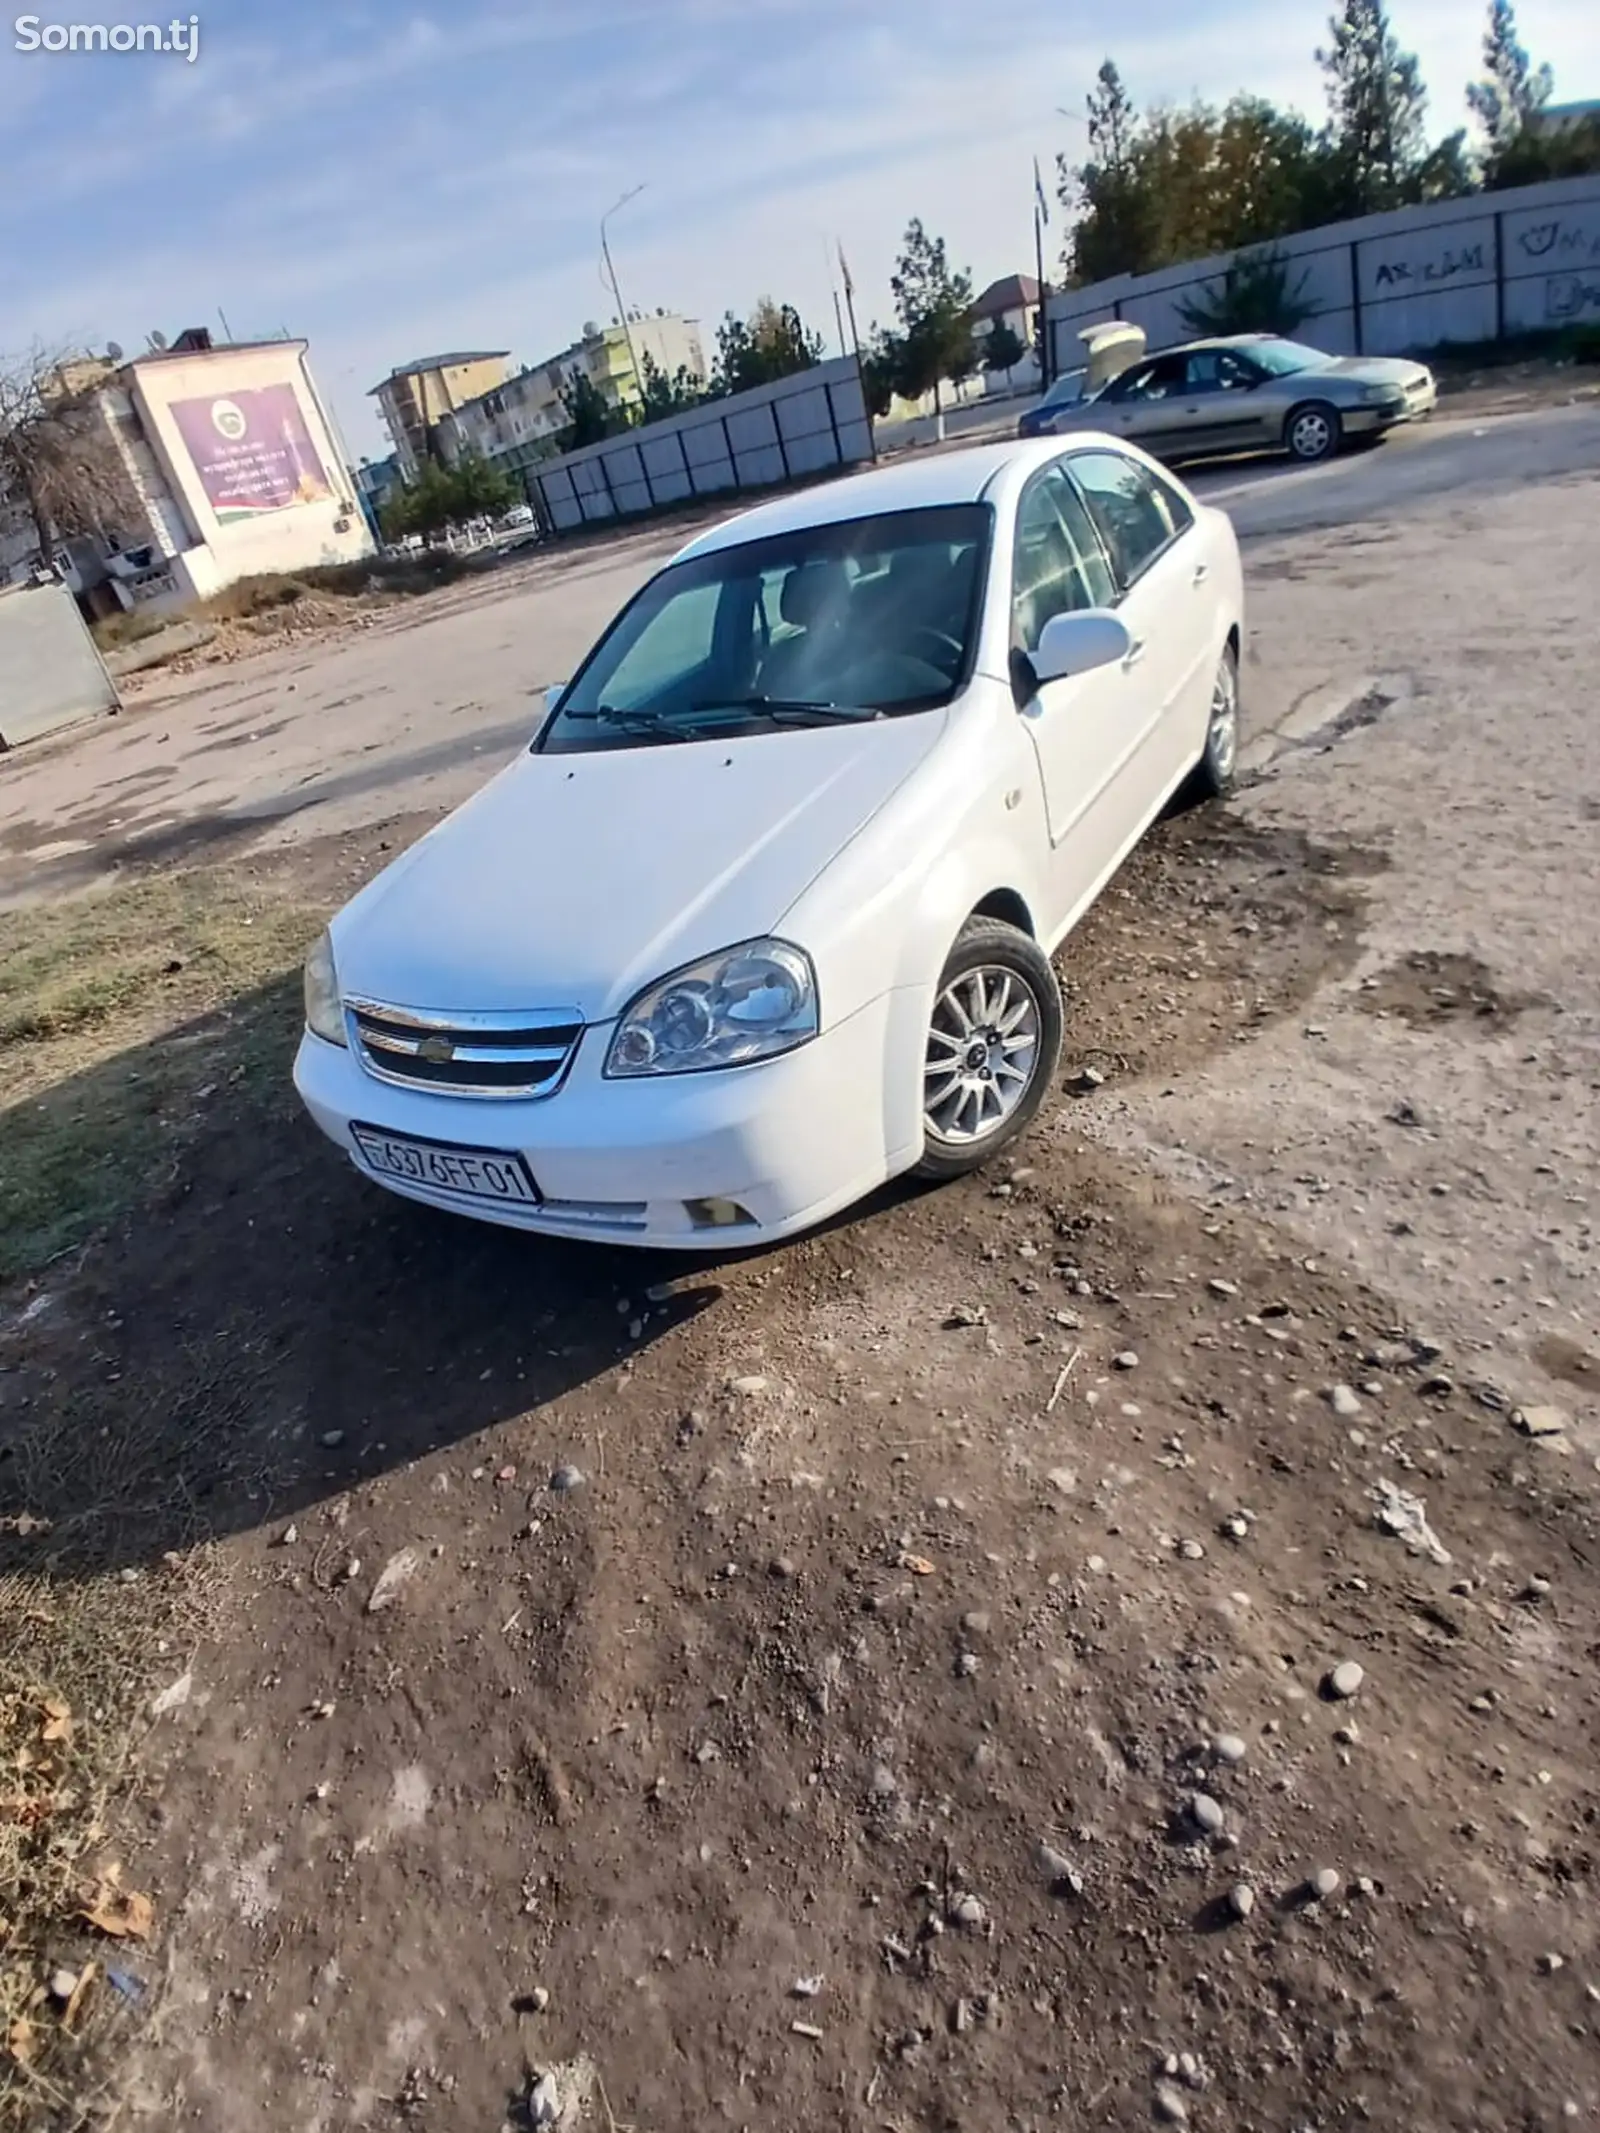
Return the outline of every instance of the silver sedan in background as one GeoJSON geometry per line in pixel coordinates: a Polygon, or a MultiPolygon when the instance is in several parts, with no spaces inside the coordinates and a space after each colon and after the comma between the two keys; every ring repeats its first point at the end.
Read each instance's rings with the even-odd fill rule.
{"type": "Polygon", "coordinates": [[[1125,437],[1167,461],[1258,450],[1281,450],[1305,464],[1328,459],[1349,439],[1374,437],[1434,410],[1438,388],[1428,367],[1408,359],[1334,356],[1277,335],[1243,335],[1200,340],[1141,357],[1088,399],[1060,412],[1052,426],[1058,435],[1086,428],[1125,437]]]}

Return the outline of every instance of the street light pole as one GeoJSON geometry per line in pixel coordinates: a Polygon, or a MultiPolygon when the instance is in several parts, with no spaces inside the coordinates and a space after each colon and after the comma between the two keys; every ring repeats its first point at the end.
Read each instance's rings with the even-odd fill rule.
{"type": "Polygon", "coordinates": [[[644,387],[626,306],[621,296],[609,248],[606,226],[611,217],[646,189],[642,183],[626,193],[601,217],[600,228],[602,255],[607,280],[617,307],[624,332],[635,389],[642,406],[644,387]]]}

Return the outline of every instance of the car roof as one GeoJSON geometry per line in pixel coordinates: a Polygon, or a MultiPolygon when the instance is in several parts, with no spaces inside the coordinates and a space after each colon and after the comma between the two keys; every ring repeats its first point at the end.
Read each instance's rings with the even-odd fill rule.
{"type": "MultiPolygon", "coordinates": [[[[1036,466],[1061,455],[1065,443],[1059,436],[1024,440],[1012,439],[935,454],[915,453],[893,463],[826,482],[739,513],[698,535],[673,557],[674,562],[806,528],[907,511],[991,500],[998,492],[1019,482],[1036,466]]],[[[1096,443],[1125,451],[1121,440],[1082,431],[1070,439],[1073,450],[1096,443]]]]}

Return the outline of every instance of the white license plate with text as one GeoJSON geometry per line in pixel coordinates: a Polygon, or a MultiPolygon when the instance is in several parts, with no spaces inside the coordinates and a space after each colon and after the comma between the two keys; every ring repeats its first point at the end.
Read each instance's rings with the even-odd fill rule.
{"type": "Polygon", "coordinates": [[[521,1155],[510,1152],[463,1147],[396,1133],[365,1124],[351,1123],[351,1135],[363,1163],[376,1176],[447,1192],[464,1199],[538,1206],[541,1196],[521,1155]]]}

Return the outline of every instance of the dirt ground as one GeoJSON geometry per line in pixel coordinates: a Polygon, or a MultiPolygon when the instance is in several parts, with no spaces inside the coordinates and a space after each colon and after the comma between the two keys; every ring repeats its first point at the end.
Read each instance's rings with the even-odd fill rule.
{"type": "MultiPolygon", "coordinates": [[[[392,1202],[361,1183],[298,1117],[284,1077],[227,1071],[233,1025],[294,1037],[292,979],[177,1034],[214,1044],[223,1068],[172,1108],[160,1177],[100,1243],[0,1292],[0,1562],[44,1595],[127,1590],[150,1612],[136,1763],[97,1840],[155,1909],[150,1940],[121,1948],[64,1921],[45,1964],[114,1966],[85,2002],[81,2057],[50,2057],[24,2122],[318,2133],[523,2127],[1010,2133],[1161,2122],[1252,2133],[1367,2127],[1539,2133],[1600,2115],[1597,1911],[1600,1355],[1593,1262],[1600,988],[1579,920],[1595,886],[1600,777],[1589,706],[1600,482],[1585,474],[1480,503],[1451,498],[1357,533],[1303,532],[1251,549],[1255,649],[1292,637],[1305,679],[1253,732],[1254,781],[1231,806],[1163,823],[1061,958],[1070,1032],[1059,1101],[1001,1172],[932,1194],[897,1190],[822,1235],[752,1259],[699,1266],[517,1239],[392,1202]]],[[[416,830],[414,817],[226,860],[228,880],[320,909],[416,830]]],[[[83,1073],[78,1098],[157,1070],[174,1037],[161,1030],[83,1073]]],[[[54,1628],[26,1621],[11,1656],[44,1676],[54,1628]]]]}

